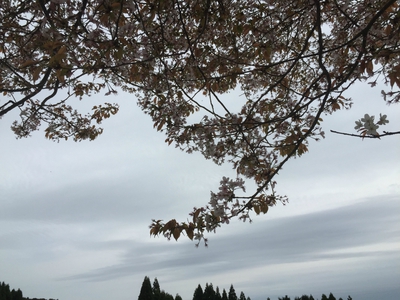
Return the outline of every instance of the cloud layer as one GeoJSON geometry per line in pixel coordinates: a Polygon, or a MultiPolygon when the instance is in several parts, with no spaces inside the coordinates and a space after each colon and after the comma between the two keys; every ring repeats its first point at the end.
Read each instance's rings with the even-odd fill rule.
{"type": "Polygon", "coordinates": [[[103,125],[106,133],[93,143],[50,143],[37,134],[26,140],[15,140],[8,127],[15,116],[5,116],[0,123],[1,148],[0,167],[0,280],[22,290],[25,296],[66,300],[136,299],[144,276],[157,277],[163,289],[174,295],[178,293],[186,300],[190,300],[197,285],[211,282],[222,289],[234,285],[237,292],[243,291],[254,300],[276,299],[286,294],[292,297],[310,293],[319,298],[321,294],[331,292],[337,297],[347,298],[349,294],[356,300],[396,300],[400,291],[398,284],[400,280],[400,145],[397,137],[378,140],[360,140],[330,134],[329,129],[348,131],[354,127],[354,121],[365,113],[377,111],[388,114],[391,121],[389,130],[398,130],[399,109],[376,105],[376,101],[367,101],[380,96],[361,89],[355,91],[355,97],[364,101],[362,106],[324,119],[327,140],[311,144],[310,153],[288,163],[278,177],[278,192],[289,195],[290,203],[286,206],[278,205],[270,210],[266,216],[254,217],[253,224],[243,224],[238,221],[218,229],[217,235],[209,234],[210,246],[196,248],[190,240],[167,241],[162,238],[150,238],[148,226],[152,218],[185,220],[193,207],[203,205],[208,201],[210,190],[216,190],[221,176],[236,176],[229,166],[217,166],[196,154],[188,155],[165,145],[163,134],[155,132],[149,119],[135,108],[134,98],[121,99],[121,112],[103,125]]]}

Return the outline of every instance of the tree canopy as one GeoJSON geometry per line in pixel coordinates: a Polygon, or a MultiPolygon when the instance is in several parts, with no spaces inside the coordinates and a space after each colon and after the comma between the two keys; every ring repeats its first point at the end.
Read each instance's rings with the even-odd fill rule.
{"type": "MultiPolygon", "coordinates": [[[[310,0],[277,1],[203,0],[194,1],[174,0],[81,0],[16,0],[10,1],[0,0],[0,90],[3,96],[0,101],[0,117],[14,110],[20,110],[20,119],[11,125],[16,137],[26,137],[36,130],[43,129],[47,138],[54,141],[71,138],[76,141],[95,139],[103,130],[100,126],[103,120],[118,112],[118,103],[98,103],[89,113],[78,111],[73,98],[84,99],[98,92],[112,95],[122,91],[133,95],[141,109],[151,117],[157,130],[165,132],[167,142],[189,153],[197,151],[218,164],[229,163],[237,172],[237,179],[222,178],[218,192],[212,193],[209,203],[192,211],[190,221],[185,222],[153,220],[149,233],[178,239],[183,232],[191,239],[202,240],[205,232],[215,231],[217,227],[233,218],[249,219],[249,212],[266,213],[270,207],[287,198],[276,194],[274,177],[289,159],[307,153],[310,139],[318,140],[325,135],[322,128],[323,115],[351,107],[352,101],[345,93],[356,81],[364,81],[373,87],[380,81],[388,86],[381,94],[388,104],[398,103],[400,98],[400,66],[399,62],[400,20],[399,2],[395,0],[310,0]],[[244,177],[255,182],[257,189],[245,195],[244,177]],[[242,96],[231,101],[232,91],[242,91],[242,96]]],[[[355,124],[360,136],[374,138],[394,133],[377,133],[378,126],[387,123],[386,116],[374,117],[366,115],[355,124]]]]}

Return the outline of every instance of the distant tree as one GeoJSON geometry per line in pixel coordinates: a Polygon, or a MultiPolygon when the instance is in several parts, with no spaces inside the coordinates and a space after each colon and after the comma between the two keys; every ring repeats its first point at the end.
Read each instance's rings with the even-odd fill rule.
{"type": "Polygon", "coordinates": [[[10,293],[9,292],[9,297],[5,300],[23,300],[23,298],[22,291],[20,289],[16,290],[12,289],[10,293]]]}
{"type": "MultiPolygon", "coordinates": [[[[44,298],[35,298],[23,297],[23,294],[21,290],[19,289],[16,290],[14,289],[11,290],[9,285],[4,282],[1,282],[0,285],[0,300],[47,300],[44,298]]],[[[49,298],[48,300],[57,300],[55,299],[49,298]]]]}
{"type": "Polygon", "coordinates": [[[229,291],[228,296],[228,300],[238,300],[238,298],[234,288],[233,285],[231,285],[229,291]]]}
{"type": "Polygon", "coordinates": [[[334,297],[332,293],[330,293],[328,299],[329,300],[336,300],[336,298],[334,297]]]}
{"type": "Polygon", "coordinates": [[[145,276],[144,280],[141,287],[140,293],[138,297],[138,300],[153,300],[153,292],[151,284],[149,277],[145,276]]]}
{"type": "Polygon", "coordinates": [[[215,300],[215,292],[212,283],[208,284],[207,282],[203,293],[203,300],[215,300]]]}
{"type": "Polygon", "coordinates": [[[183,300],[181,296],[178,294],[177,293],[174,300],[183,300]]]}
{"type": "Polygon", "coordinates": [[[195,289],[193,297],[193,300],[203,300],[203,290],[200,284],[199,284],[197,288],[195,289]]]}
{"type": "Polygon", "coordinates": [[[6,282],[1,282],[0,287],[0,300],[6,299],[7,290],[8,292],[9,290],[9,286],[4,283],[6,282]]]}
{"type": "Polygon", "coordinates": [[[218,285],[215,290],[215,299],[218,300],[222,300],[222,296],[220,292],[218,285]]]}
{"type": "Polygon", "coordinates": [[[227,290],[223,289],[222,296],[222,300],[228,300],[228,296],[226,291],[227,290]]]}
{"type": "Polygon", "coordinates": [[[296,297],[295,300],[314,300],[314,299],[311,294],[309,297],[308,295],[303,295],[300,297],[296,297]]]}
{"type": "Polygon", "coordinates": [[[243,291],[240,292],[239,300],[247,300],[245,295],[243,291]]]}
{"type": "Polygon", "coordinates": [[[153,282],[152,293],[153,291],[153,300],[161,300],[161,291],[159,283],[157,278],[155,278],[153,282]]]}
{"type": "Polygon", "coordinates": [[[321,299],[322,300],[328,300],[328,297],[324,294],[322,294],[321,299]]]}
{"type": "Polygon", "coordinates": [[[160,293],[160,299],[163,300],[174,300],[174,297],[170,294],[168,293],[163,290],[160,293]]]}
{"type": "Polygon", "coordinates": [[[11,299],[11,292],[9,284],[7,284],[4,282],[2,282],[0,289],[0,300],[7,300],[11,299]]]}
{"type": "Polygon", "coordinates": [[[352,300],[352,297],[349,295],[347,299],[348,300],[352,300]]]}
{"type": "Polygon", "coordinates": [[[152,286],[153,293],[160,293],[161,291],[159,283],[157,278],[155,278],[153,282],[153,288],[152,286]]]}
{"type": "Polygon", "coordinates": [[[289,298],[286,294],[284,297],[280,298],[277,299],[279,300],[290,300],[290,296],[289,298]]]}

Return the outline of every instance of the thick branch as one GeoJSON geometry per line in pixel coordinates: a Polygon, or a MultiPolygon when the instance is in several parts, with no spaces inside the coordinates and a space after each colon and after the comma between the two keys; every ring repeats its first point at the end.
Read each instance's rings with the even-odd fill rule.
{"type": "Polygon", "coordinates": [[[19,106],[23,106],[27,100],[29,100],[36,95],[41,92],[51,73],[52,69],[53,68],[48,68],[41,81],[37,86],[36,90],[22,98],[22,99],[16,102],[12,101],[7,102],[5,105],[11,103],[9,102],[13,103],[10,106],[6,107],[4,106],[0,107],[0,117],[4,115],[13,109],[19,106]]]}

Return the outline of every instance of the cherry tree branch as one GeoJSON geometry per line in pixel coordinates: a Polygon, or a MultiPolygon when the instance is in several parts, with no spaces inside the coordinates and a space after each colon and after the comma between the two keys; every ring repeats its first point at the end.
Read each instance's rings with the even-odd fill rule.
{"type": "Polygon", "coordinates": [[[391,132],[383,131],[383,134],[377,135],[360,135],[347,133],[343,132],[339,132],[334,130],[330,130],[330,132],[337,134],[349,136],[361,138],[377,138],[379,139],[380,137],[392,135],[400,134],[400,131],[395,132],[391,132]]]}

